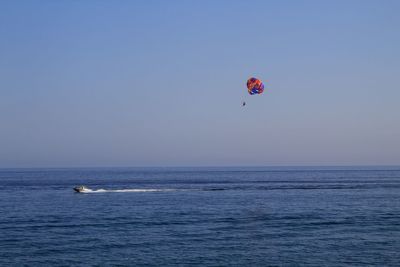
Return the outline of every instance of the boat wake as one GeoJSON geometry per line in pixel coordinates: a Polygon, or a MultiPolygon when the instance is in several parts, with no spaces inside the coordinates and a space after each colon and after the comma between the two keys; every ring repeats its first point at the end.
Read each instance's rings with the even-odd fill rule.
{"type": "Polygon", "coordinates": [[[100,189],[94,190],[86,188],[84,189],[79,191],[79,193],[117,193],[136,192],[162,192],[177,191],[177,189],[106,189],[100,189]]]}
{"type": "Polygon", "coordinates": [[[140,188],[132,189],[96,189],[94,190],[89,188],[85,186],[78,186],[73,188],[74,191],[78,193],[121,193],[134,192],[138,193],[143,192],[162,192],[183,191],[217,191],[228,190],[225,188],[188,188],[184,189],[184,188],[177,189],[177,188],[173,189],[159,188],[144,188],[138,189],[140,188]]]}

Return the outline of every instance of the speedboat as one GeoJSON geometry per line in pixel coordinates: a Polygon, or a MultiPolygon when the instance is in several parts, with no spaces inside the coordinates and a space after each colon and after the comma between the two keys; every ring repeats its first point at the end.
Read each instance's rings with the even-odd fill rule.
{"type": "Polygon", "coordinates": [[[90,189],[84,186],[76,186],[78,187],[74,187],[73,190],[79,193],[81,193],[85,191],[89,191],[90,189]]]}

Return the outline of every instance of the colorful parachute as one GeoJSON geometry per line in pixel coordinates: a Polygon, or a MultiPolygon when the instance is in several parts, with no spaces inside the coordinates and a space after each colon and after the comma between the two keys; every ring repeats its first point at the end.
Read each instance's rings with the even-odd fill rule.
{"type": "Polygon", "coordinates": [[[261,82],[262,81],[256,78],[252,77],[247,80],[247,84],[248,92],[250,95],[259,94],[263,93],[264,89],[264,84],[261,82]]]}

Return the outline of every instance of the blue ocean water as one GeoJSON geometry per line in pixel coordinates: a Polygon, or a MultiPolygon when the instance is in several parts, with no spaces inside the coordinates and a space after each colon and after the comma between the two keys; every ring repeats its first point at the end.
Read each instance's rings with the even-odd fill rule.
{"type": "Polygon", "coordinates": [[[341,167],[311,168],[139,168],[85,169],[0,169],[0,266],[250,266],[400,266],[400,168],[379,168],[341,167]],[[105,189],[92,193],[82,194],[73,192],[72,187],[83,184],[94,190],[105,189]]]}

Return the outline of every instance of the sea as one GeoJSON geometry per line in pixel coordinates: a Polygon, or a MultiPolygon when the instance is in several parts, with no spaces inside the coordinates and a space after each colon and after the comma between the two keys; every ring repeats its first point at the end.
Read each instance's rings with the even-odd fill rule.
{"type": "Polygon", "coordinates": [[[0,169],[0,266],[400,266],[400,167],[371,167],[249,167],[121,168],[39,169],[0,169]],[[91,189],[84,193],[75,193],[72,187],[84,185],[91,189]]]}

